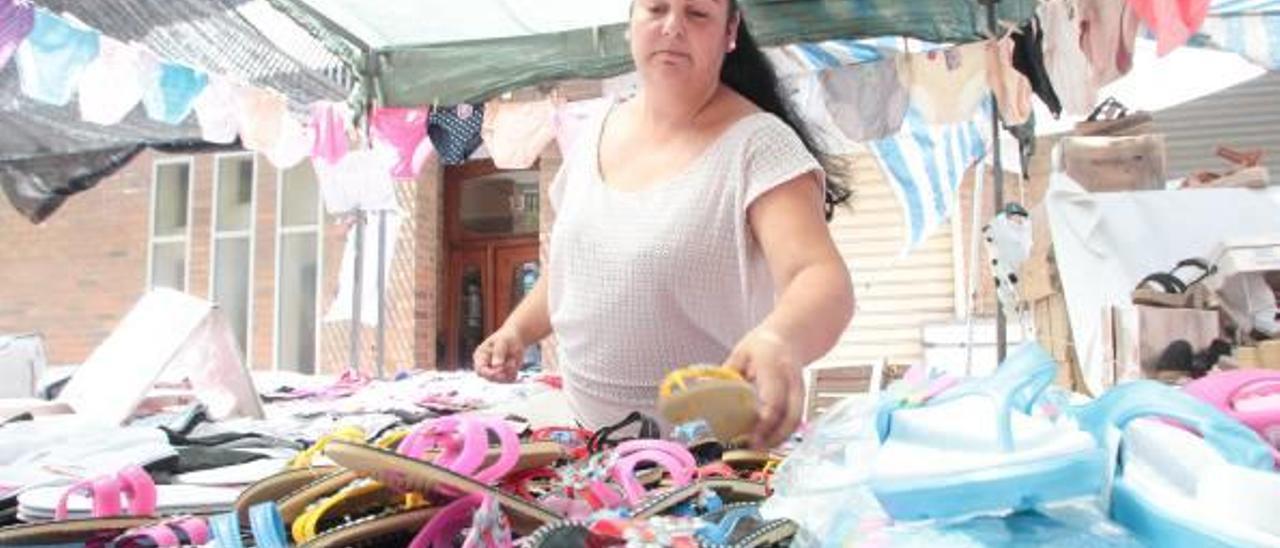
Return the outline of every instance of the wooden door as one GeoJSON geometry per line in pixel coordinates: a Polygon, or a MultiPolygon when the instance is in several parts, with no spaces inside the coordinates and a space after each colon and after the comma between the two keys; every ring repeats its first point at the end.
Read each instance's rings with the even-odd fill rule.
{"type": "Polygon", "coordinates": [[[486,245],[475,248],[451,250],[447,277],[445,333],[446,362],[450,368],[470,368],[473,351],[492,329],[492,291],[487,289],[492,286],[492,270],[490,266],[490,250],[486,245]]]}
{"type": "Polygon", "coordinates": [[[493,279],[495,283],[494,292],[494,328],[500,327],[528,291],[532,289],[532,284],[540,274],[538,245],[536,241],[516,246],[499,247],[494,250],[494,271],[493,279]]]}
{"type": "Polygon", "coordinates": [[[476,346],[503,323],[518,302],[531,269],[536,273],[538,261],[539,199],[539,174],[538,170],[499,171],[488,160],[445,168],[445,250],[447,261],[443,330],[444,344],[443,369],[471,368],[471,358],[476,346]]]}

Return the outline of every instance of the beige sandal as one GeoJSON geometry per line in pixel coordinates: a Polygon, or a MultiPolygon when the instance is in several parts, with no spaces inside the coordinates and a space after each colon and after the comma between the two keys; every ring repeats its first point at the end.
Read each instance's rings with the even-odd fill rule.
{"type": "Polygon", "coordinates": [[[667,375],[660,387],[659,411],[672,425],[679,425],[698,420],[705,421],[718,440],[727,445],[752,432],[757,420],[757,398],[754,388],[734,370],[719,366],[695,365],[673,371],[667,375]]]}

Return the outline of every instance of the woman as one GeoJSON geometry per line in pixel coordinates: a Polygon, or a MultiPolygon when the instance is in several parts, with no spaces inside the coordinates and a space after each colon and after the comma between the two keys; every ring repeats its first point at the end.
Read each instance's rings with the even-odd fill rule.
{"type": "Polygon", "coordinates": [[[486,379],[513,382],[526,346],[556,332],[567,400],[582,426],[594,429],[616,422],[635,409],[654,416],[659,384],[667,372],[692,363],[722,363],[741,372],[756,387],[760,402],[753,444],[770,448],[785,440],[800,423],[804,396],[801,368],[829,351],[851,319],[854,301],[849,275],[824,223],[824,214],[848,193],[827,179],[804,130],[779,94],[775,73],[748,33],[735,0],[635,0],[627,33],[642,87],[634,99],[609,105],[569,153],[549,192],[557,220],[551,232],[548,272],[504,323],[475,352],[476,371],[486,379]]]}

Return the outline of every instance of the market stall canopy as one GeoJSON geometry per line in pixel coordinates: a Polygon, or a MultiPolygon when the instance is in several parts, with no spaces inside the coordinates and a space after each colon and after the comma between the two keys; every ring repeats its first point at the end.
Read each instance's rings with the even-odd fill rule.
{"type": "MultiPolygon", "coordinates": [[[[608,77],[628,71],[632,65],[624,34],[630,0],[472,0],[463,7],[453,0],[372,3],[364,0],[269,0],[319,35],[336,36],[332,50],[362,52],[349,60],[372,75],[373,93],[387,106],[447,105],[483,100],[502,92],[562,79],[608,77]]],[[[975,0],[741,0],[756,40],[766,46],[844,38],[903,36],[931,42],[967,42],[982,38],[987,27],[985,7],[975,0]]],[[[1031,17],[1039,0],[1000,0],[996,14],[1001,21],[1019,22],[1031,17]]]]}
{"type": "MultiPolygon", "coordinates": [[[[347,65],[318,39],[263,0],[40,0],[38,6],[79,22],[115,40],[143,45],[162,59],[276,90],[289,98],[291,109],[303,113],[308,103],[318,100],[346,100],[353,90],[355,78],[347,65]]],[[[22,93],[17,62],[9,62],[0,71],[0,165],[0,184],[11,202],[30,220],[38,223],[54,211],[67,196],[88,188],[120,167],[145,146],[155,146],[169,150],[198,150],[208,147],[193,116],[173,125],[149,119],[139,107],[116,124],[102,125],[83,120],[75,100],[59,107],[35,100],[22,93]]]]}

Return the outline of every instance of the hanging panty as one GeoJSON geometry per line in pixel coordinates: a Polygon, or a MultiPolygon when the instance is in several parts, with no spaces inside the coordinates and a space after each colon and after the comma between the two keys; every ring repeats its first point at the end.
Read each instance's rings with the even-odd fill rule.
{"type": "Polygon", "coordinates": [[[104,36],[100,38],[100,54],[84,71],[78,93],[78,101],[81,118],[86,121],[102,125],[110,125],[122,121],[142,99],[146,91],[156,84],[160,68],[159,60],[146,50],[104,36]]]}
{"type": "Polygon", "coordinates": [[[36,9],[33,28],[30,33],[17,49],[17,57],[21,88],[24,94],[38,101],[59,106],[66,105],[78,87],[80,78],[88,64],[99,54],[99,35],[96,31],[76,27],[43,9],[36,9]]]}
{"type": "Polygon", "coordinates": [[[173,125],[181,124],[190,113],[196,99],[207,84],[207,76],[204,72],[182,65],[162,63],[158,80],[144,95],[143,102],[147,115],[150,119],[173,125]]]}
{"type": "Polygon", "coordinates": [[[470,155],[482,145],[481,131],[484,117],[484,107],[462,104],[454,107],[444,108],[433,111],[428,122],[428,134],[432,144],[438,152],[443,165],[459,165],[466,162],[470,155]]]}
{"type": "Polygon", "coordinates": [[[968,122],[972,119],[978,106],[990,90],[987,83],[987,58],[985,43],[978,42],[941,50],[899,56],[899,78],[910,91],[910,98],[913,105],[928,123],[938,125],[968,122]]]}
{"type": "Polygon", "coordinates": [[[1090,65],[1081,46],[1079,11],[1076,0],[1051,0],[1040,4],[1038,12],[1044,31],[1044,58],[1046,67],[1056,93],[1062,104],[1062,109],[1070,115],[1085,116],[1092,111],[1097,99],[1097,88],[1094,82],[1090,65]]]}
{"type": "Polygon", "coordinates": [[[280,138],[282,117],[286,115],[287,103],[284,96],[266,89],[251,87],[244,87],[236,90],[235,97],[236,116],[243,147],[248,150],[265,152],[273,150],[280,138]]]}
{"type": "Polygon", "coordinates": [[[386,108],[376,108],[370,120],[371,133],[375,142],[394,150],[398,159],[391,172],[392,176],[398,179],[416,179],[425,161],[429,158],[432,151],[431,143],[426,140],[428,117],[428,111],[424,109],[386,108]]]}
{"type": "Polygon", "coordinates": [[[1133,8],[1137,15],[1156,36],[1158,56],[1163,56],[1186,43],[1199,29],[1208,13],[1211,0],[1127,0],[1128,4],[1133,8]]]}
{"type": "Polygon", "coordinates": [[[532,165],[555,136],[554,120],[556,106],[550,98],[536,101],[522,102],[491,101],[485,105],[485,115],[482,131],[482,137],[496,167],[500,169],[524,169],[532,165]]]}
{"type": "Polygon", "coordinates": [[[330,214],[341,214],[356,210],[372,211],[396,209],[394,185],[389,173],[397,161],[395,152],[387,148],[376,147],[371,149],[352,150],[334,165],[328,165],[322,162],[313,163],[326,209],[330,214]]]}
{"type": "Polygon", "coordinates": [[[878,61],[835,68],[824,72],[820,77],[826,107],[836,127],[851,141],[860,142],[882,139],[897,133],[901,126],[909,103],[909,96],[899,77],[897,63],[890,61],[878,61]]]}
{"type": "Polygon", "coordinates": [[[1052,84],[1046,68],[1043,53],[1043,34],[1038,17],[1032,17],[1010,36],[1014,42],[1014,50],[1012,54],[1013,67],[1026,77],[1035,93],[1048,108],[1055,118],[1060,115],[1062,108],[1052,84]]]}
{"type": "Polygon", "coordinates": [[[606,108],[610,101],[606,98],[599,98],[565,103],[558,106],[555,115],[555,124],[556,138],[562,157],[567,157],[581,131],[592,116],[598,115],[606,108]]]}
{"type": "Polygon", "coordinates": [[[855,147],[836,124],[828,108],[819,72],[810,72],[782,80],[783,94],[789,98],[797,113],[803,120],[817,147],[830,154],[842,154],[852,152],[855,147]]]}
{"type": "Polygon", "coordinates": [[[194,101],[194,107],[201,130],[202,140],[213,143],[231,143],[235,140],[239,131],[236,107],[236,99],[237,93],[234,85],[225,79],[216,75],[211,75],[204,90],[194,101]]]}
{"type": "Polygon", "coordinates": [[[1032,111],[1032,88],[1026,77],[1016,70],[1013,65],[1014,41],[1010,36],[1005,38],[987,43],[988,61],[988,84],[997,98],[1001,118],[1006,124],[1019,125],[1026,122],[1032,111]]]}
{"type": "Polygon", "coordinates": [[[0,70],[5,67],[23,39],[32,31],[34,24],[34,10],[28,5],[12,0],[0,0],[0,70]]]}
{"type": "Polygon", "coordinates": [[[1081,45],[1090,63],[1095,87],[1102,87],[1128,73],[1132,66],[1133,51],[1139,26],[1139,20],[1136,12],[1126,1],[1106,0],[1078,0],[1080,13],[1081,45]]]}
{"type": "Polygon", "coordinates": [[[268,160],[278,169],[287,169],[296,165],[309,156],[314,142],[311,131],[286,111],[280,119],[280,132],[273,148],[264,151],[268,160]]]}
{"type": "Polygon", "coordinates": [[[1004,129],[1018,141],[1021,173],[1024,180],[1030,180],[1029,173],[1031,157],[1035,154],[1036,146],[1035,115],[1034,110],[1029,113],[1026,121],[1018,125],[1003,124],[1004,129]]]}
{"type": "Polygon", "coordinates": [[[341,160],[347,153],[349,149],[350,110],[345,103],[340,102],[318,101],[310,105],[312,135],[313,139],[311,154],[312,158],[331,165],[341,160]]]}

